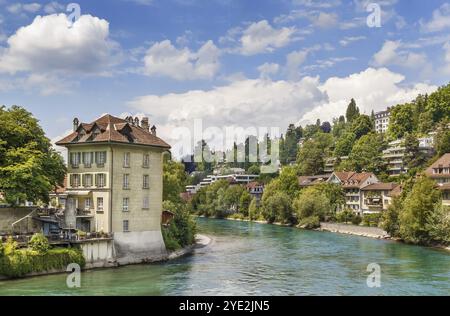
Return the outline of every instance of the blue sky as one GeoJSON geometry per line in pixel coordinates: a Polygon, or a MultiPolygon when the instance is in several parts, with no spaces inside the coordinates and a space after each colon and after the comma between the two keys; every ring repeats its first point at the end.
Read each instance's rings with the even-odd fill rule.
{"type": "Polygon", "coordinates": [[[398,0],[333,0],[329,1],[299,0],[145,0],[79,1],[82,17],[70,28],[64,15],[69,2],[0,0],[0,103],[22,105],[37,116],[51,139],[64,135],[70,128],[73,117],[77,116],[82,121],[90,121],[106,112],[116,115],[148,115],[169,143],[173,137],[170,132],[177,126],[191,125],[194,119],[203,119],[206,125],[221,127],[227,125],[252,126],[277,126],[284,130],[289,122],[306,124],[318,118],[328,120],[343,113],[350,98],[355,97],[362,111],[367,113],[410,100],[418,93],[430,92],[448,81],[450,73],[450,5],[446,1],[398,0]],[[372,1],[381,7],[381,27],[367,27],[367,6],[372,1]]]}

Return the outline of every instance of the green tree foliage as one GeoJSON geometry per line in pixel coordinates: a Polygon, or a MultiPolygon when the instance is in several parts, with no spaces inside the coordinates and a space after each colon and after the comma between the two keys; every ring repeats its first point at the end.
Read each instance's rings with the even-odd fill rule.
{"type": "Polygon", "coordinates": [[[426,111],[430,113],[432,117],[434,122],[437,123],[444,119],[448,119],[450,116],[450,83],[448,85],[441,87],[435,92],[431,94],[428,98],[426,105],[426,111]]]}
{"type": "Polygon", "coordinates": [[[171,201],[164,201],[163,206],[164,210],[169,210],[174,213],[174,216],[168,227],[163,227],[162,230],[163,236],[165,243],[167,249],[172,251],[195,243],[195,237],[197,230],[195,221],[190,215],[186,205],[181,203],[175,203],[171,201]]]}
{"type": "Polygon", "coordinates": [[[412,175],[415,175],[416,171],[422,167],[423,167],[427,160],[427,156],[419,150],[419,140],[413,135],[415,134],[406,133],[404,139],[404,146],[405,148],[403,160],[405,165],[407,166],[410,171],[412,175]]]}
{"type": "Polygon", "coordinates": [[[355,136],[356,139],[358,139],[365,135],[366,135],[371,132],[374,131],[374,126],[372,121],[369,116],[365,115],[361,115],[354,119],[354,120],[351,127],[352,132],[355,136]]]}
{"type": "Polygon", "coordinates": [[[406,104],[400,105],[395,106],[391,111],[390,122],[388,132],[392,139],[398,139],[403,138],[406,133],[413,133],[415,130],[416,121],[415,123],[413,119],[416,116],[414,104],[410,103],[406,104]]]}
{"type": "Polygon", "coordinates": [[[273,192],[270,192],[271,188],[268,189],[270,193],[266,194],[266,190],[263,195],[261,210],[261,213],[265,220],[271,223],[275,222],[288,223],[292,223],[293,219],[292,214],[291,200],[288,194],[282,191],[277,190],[273,192]]]}
{"type": "Polygon", "coordinates": [[[402,199],[400,197],[396,197],[392,199],[392,204],[389,205],[387,210],[382,213],[381,223],[381,227],[393,237],[400,237],[400,230],[399,215],[403,207],[402,203],[402,199]]]}
{"type": "Polygon", "coordinates": [[[291,198],[295,197],[300,189],[298,179],[297,173],[297,169],[294,167],[290,166],[288,167],[283,167],[283,168],[280,173],[278,180],[278,189],[288,194],[290,198],[291,198]]]}
{"type": "Polygon", "coordinates": [[[257,198],[252,198],[251,202],[249,206],[249,219],[251,220],[255,220],[259,218],[259,210],[258,203],[256,199],[257,198]]]}
{"type": "Polygon", "coordinates": [[[184,168],[184,164],[171,160],[169,160],[164,163],[163,168],[163,201],[171,201],[175,203],[181,201],[180,197],[180,193],[185,192],[185,187],[188,183],[187,179],[187,175],[184,168]]]}
{"type": "Polygon", "coordinates": [[[353,147],[348,160],[342,163],[342,168],[358,172],[373,172],[377,174],[384,172],[384,163],[382,157],[382,152],[385,146],[383,139],[381,134],[370,133],[365,135],[358,140],[353,147]]]}
{"type": "Polygon", "coordinates": [[[347,128],[347,124],[344,116],[340,116],[339,118],[333,119],[333,125],[332,130],[333,136],[337,138],[338,139],[346,132],[347,128]]]}
{"type": "Polygon", "coordinates": [[[435,137],[435,147],[437,154],[439,157],[445,154],[446,153],[450,153],[450,130],[447,125],[445,121],[439,128],[437,133],[435,137]]]}
{"type": "Polygon", "coordinates": [[[58,185],[62,186],[66,171],[63,158],[53,149],[49,140],[40,126],[37,120],[29,112],[22,108],[17,106],[13,106],[8,109],[3,106],[0,111],[0,190],[4,195],[7,202],[13,205],[23,202],[26,200],[35,202],[40,201],[46,203],[50,202],[48,194],[58,185]]]}
{"type": "Polygon", "coordinates": [[[299,151],[297,158],[298,170],[301,175],[312,175],[319,174],[323,173],[325,162],[326,157],[328,157],[331,151],[331,148],[334,144],[334,140],[331,134],[322,133],[318,133],[311,139],[305,142],[302,147],[299,151]]]}
{"type": "Polygon", "coordinates": [[[252,198],[250,194],[247,190],[243,190],[240,197],[239,202],[239,209],[240,213],[244,215],[246,218],[249,214],[249,211],[250,205],[252,201],[252,198]]]}
{"type": "Polygon", "coordinates": [[[30,241],[29,240],[28,246],[30,249],[40,254],[45,254],[49,252],[50,246],[48,239],[42,234],[41,233],[37,233],[35,234],[34,234],[30,241]]]}
{"type": "Polygon", "coordinates": [[[434,217],[434,213],[438,210],[441,205],[441,193],[435,188],[436,184],[433,180],[426,178],[422,178],[417,180],[412,189],[403,202],[403,208],[399,215],[400,235],[402,239],[408,242],[420,244],[429,244],[433,239],[431,235],[428,226],[434,217]]]}
{"type": "Polygon", "coordinates": [[[282,154],[284,157],[284,161],[282,161],[284,164],[292,162],[295,162],[298,148],[298,143],[301,137],[302,137],[303,131],[300,129],[296,128],[294,124],[290,124],[285,135],[284,141],[283,143],[282,154]]]}
{"type": "Polygon", "coordinates": [[[322,191],[315,187],[310,187],[301,191],[299,195],[293,202],[293,208],[297,215],[298,221],[314,216],[318,217],[320,220],[324,220],[325,214],[329,212],[331,208],[330,201],[327,197],[322,191]]]}
{"type": "Polygon", "coordinates": [[[334,157],[339,157],[348,156],[350,153],[356,140],[356,135],[352,132],[347,132],[337,140],[334,152],[334,157]]]}
{"type": "Polygon", "coordinates": [[[351,123],[360,115],[360,111],[356,104],[356,101],[352,98],[350,103],[347,108],[346,112],[346,116],[347,122],[351,123]]]}
{"type": "Polygon", "coordinates": [[[341,186],[337,184],[331,183],[322,183],[315,185],[314,188],[325,195],[327,197],[329,204],[330,207],[326,213],[327,214],[332,213],[329,215],[334,215],[341,206],[345,204],[345,194],[341,186]]]}
{"type": "Polygon", "coordinates": [[[254,164],[255,165],[250,166],[247,171],[248,174],[255,175],[260,175],[261,171],[261,169],[258,165],[254,164]]]}

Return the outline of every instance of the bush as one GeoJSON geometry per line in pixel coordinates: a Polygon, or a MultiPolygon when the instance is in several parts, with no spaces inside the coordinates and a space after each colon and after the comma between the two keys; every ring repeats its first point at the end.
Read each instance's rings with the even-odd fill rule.
{"type": "Polygon", "coordinates": [[[241,213],[235,213],[230,216],[228,217],[231,219],[240,220],[244,220],[245,218],[245,216],[241,213]]]}
{"type": "Polygon", "coordinates": [[[164,209],[170,209],[174,213],[174,217],[170,223],[168,227],[162,227],[164,241],[168,250],[175,250],[195,243],[196,227],[196,222],[192,218],[184,205],[179,203],[175,203],[164,201],[164,209]]]}
{"type": "Polygon", "coordinates": [[[363,224],[364,226],[373,227],[378,227],[380,222],[381,216],[381,214],[379,213],[374,213],[372,214],[365,214],[363,217],[363,224]]]}
{"type": "Polygon", "coordinates": [[[362,217],[359,215],[354,215],[352,219],[351,218],[351,223],[354,225],[360,225],[362,221],[362,217]]]}
{"type": "Polygon", "coordinates": [[[4,247],[4,253],[6,256],[13,255],[16,251],[18,248],[18,244],[12,237],[8,237],[7,241],[4,247]]]}
{"type": "Polygon", "coordinates": [[[28,247],[32,250],[40,254],[45,254],[49,251],[50,247],[48,240],[44,235],[40,233],[36,233],[31,239],[28,244],[28,247]]]}
{"type": "Polygon", "coordinates": [[[178,241],[177,241],[175,236],[173,230],[169,229],[170,228],[163,227],[162,230],[163,239],[167,250],[172,251],[182,248],[178,241]]]}
{"type": "Polygon", "coordinates": [[[55,270],[62,270],[72,263],[78,263],[82,269],[85,265],[85,260],[81,250],[78,248],[60,248],[56,249],[50,249],[47,253],[43,255],[31,250],[26,249],[22,250],[16,250],[13,254],[0,257],[0,275],[12,278],[18,278],[34,272],[41,272],[55,270]]]}
{"type": "Polygon", "coordinates": [[[309,216],[311,217],[307,217],[301,220],[298,226],[298,227],[306,229],[312,229],[319,228],[320,226],[320,218],[317,216],[309,216]]]}

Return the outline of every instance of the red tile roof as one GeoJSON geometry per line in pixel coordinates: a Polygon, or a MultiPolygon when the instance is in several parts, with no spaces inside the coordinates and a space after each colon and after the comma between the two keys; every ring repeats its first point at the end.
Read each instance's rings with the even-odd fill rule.
{"type": "Polygon", "coordinates": [[[123,119],[107,114],[91,123],[81,123],[76,131],[65,137],[56,143],[56,145],[62,146],[74,144],[87,143],[123,143],[159,147],[167,149],[170,149],[170,145],[158,137],[147,130],[137,125],[131,123],[123,119]]]}
{"type": "Polygon", "coordinates": [[[367,186],[362,189],[362,190],[367,191],[390,191],[394,190],[397,186],[400,186],[396,183],[376,183],[367,186]]]}
{"type": "Polygon", "coordinates": [[[374,175],[373,173],[369,173],[365,172],[361,173],[351,172],[336,172],[334,173],[342,183],[342,186],[346,188],[359,188],[362,182],[363,182],[369,178],[369,177],[374,175]]]}
{"type": "Polygon", "coordinates": [[[450,177],[450,174],[435,174],[433,173],[433,169],[446,168],[450,168],[450,153],[446,153],[429,167],[429,168],[426,169],[426,175],[433,178],[446,178],[450,177]]]}

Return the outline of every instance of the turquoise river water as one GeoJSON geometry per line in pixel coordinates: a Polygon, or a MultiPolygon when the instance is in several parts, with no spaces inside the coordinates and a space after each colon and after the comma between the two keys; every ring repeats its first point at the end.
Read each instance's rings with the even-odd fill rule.
{"type": "Polygon", "coordinates": [[[192,255],[166,263],[130,266],[113,269],[95,270],[82,273],[80,289],[69,289],[66,285],[66,275],[54,275],[10,281],[0,281],[0,295],[399,295],[450,295],[450,252],[407,245],[395,242],[321,232],[310,231],[253,223],[208,219],[197,219],[200,233],[210,236],[213,240],[209,246],[199,249],[192,255]],[[369,273],[366,269],[369,263],[377,263],[381,268],[381,288],[369,288],[366,283],[369,273]]]}

